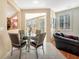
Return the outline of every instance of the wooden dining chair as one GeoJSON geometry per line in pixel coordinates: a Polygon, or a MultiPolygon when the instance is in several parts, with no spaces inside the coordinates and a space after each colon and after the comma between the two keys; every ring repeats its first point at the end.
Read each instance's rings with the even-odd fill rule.
{"type": "Polygon", "coordinates": [[[19,59],[21,59],[21,55],[22,49],[26,44],[26,41],[24,41],[20,40],[18,34],[16,33],[9,33],[9,35],[11,40],[12,46],[11,55],[12,57],[13,51],[13,47],[18,48],[20,50],[19,59]]]}

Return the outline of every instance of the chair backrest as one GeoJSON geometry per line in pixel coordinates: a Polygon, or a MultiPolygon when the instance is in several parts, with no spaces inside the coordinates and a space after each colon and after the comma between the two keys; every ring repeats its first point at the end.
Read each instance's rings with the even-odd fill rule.
{"type": "Polygon", "coordinates": [[[37,38],[37,44],[40,45],[38,44],[43,44],[43,43],[46,33],[42,33],[36,36],[37,38]]]}
{"type": "Polygon", "coordinates": [[[36,35],[40,34],[41,32],[41,30],[36,30],[36,35]]]}
{"type": "Polygon", "coordinates": [[[9,34],[12,44],[20,44],[19,41],[19,37],[17,33],[9,33],[9,34]]]}
{"type": "Polygon", "coordinates": [[[23,38],[24,34],[24,30],[19,30],[20,38],[21,40],[23,38]]]}

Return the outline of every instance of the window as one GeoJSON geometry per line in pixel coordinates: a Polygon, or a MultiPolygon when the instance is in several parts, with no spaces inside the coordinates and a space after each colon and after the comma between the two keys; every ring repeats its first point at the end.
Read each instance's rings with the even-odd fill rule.
{"type": "Polygon", "coordinates": [[[62,28],[63,30],[64,26],[64,17],[62,16],[60,16],[60,28],[62,28]]]}
{"type": "Polygon", "coordinates": [[[64,16],[60,16],[60,28],[63,29],[70,29],[70,16],[68,15],[62,15],[64,16]]]}
{"type": "Polygon", "coordinates": [[[29,24],[32,28],[35,24],[35,19],[30,19],[25,21],[27,22],[26,25],[29,26],[29,24]]]}

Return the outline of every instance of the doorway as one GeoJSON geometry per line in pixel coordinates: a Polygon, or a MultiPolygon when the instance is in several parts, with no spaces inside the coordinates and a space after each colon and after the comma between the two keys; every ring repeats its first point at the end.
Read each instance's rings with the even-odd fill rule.
{"type": "Polygon", "coordinates": [[[31,29],[32,27],[32,33],[36,33],[36,30],[40,30],[42,32],[40,33],[46,32],[45,28],[46,26],[45,24],[46,20],[46,13],[29,13],[25,14],[25,22],[26,20],[25,25],[25,29],[27,33],[30,25],[31,29]]]}
{"type": "MultiPolygon", "coordinates": [[[[46,17],[45,26],[46,35],[46,39],[48,42],[51,38],[51,19],[50,14],[51,16],[50,11],[52,11],[48,8],[44,8],[40,9],[25,9],[21,10],[21,16],[22,14],[21,19],[22,17],[21,24],[21,29],[26,30],[27,30],[26,26],[27,28],[26,23],[26,19],[25,15],[31,13],[46,13],[46,17]]],[[[41,21],[41,23],[42,23],[42,22],[41,21]]],[[[40,26],[40,28],[41,28],[41,27],[40,26]]]]}

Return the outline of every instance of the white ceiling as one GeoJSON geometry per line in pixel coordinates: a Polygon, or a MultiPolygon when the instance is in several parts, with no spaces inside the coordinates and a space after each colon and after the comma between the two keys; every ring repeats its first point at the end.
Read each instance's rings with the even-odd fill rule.
{"type": "Polygon", "coordinates": [[[35,0],[14,0],[17,5],[21,8],[25,8],[23,9],[28,8],[50,8],[55,11],[59,11],[72,8],[77,7],[79,6],[79,0],[37,0],[39,2],[35,2],[33,1],[37,1],[35,0]]]}

